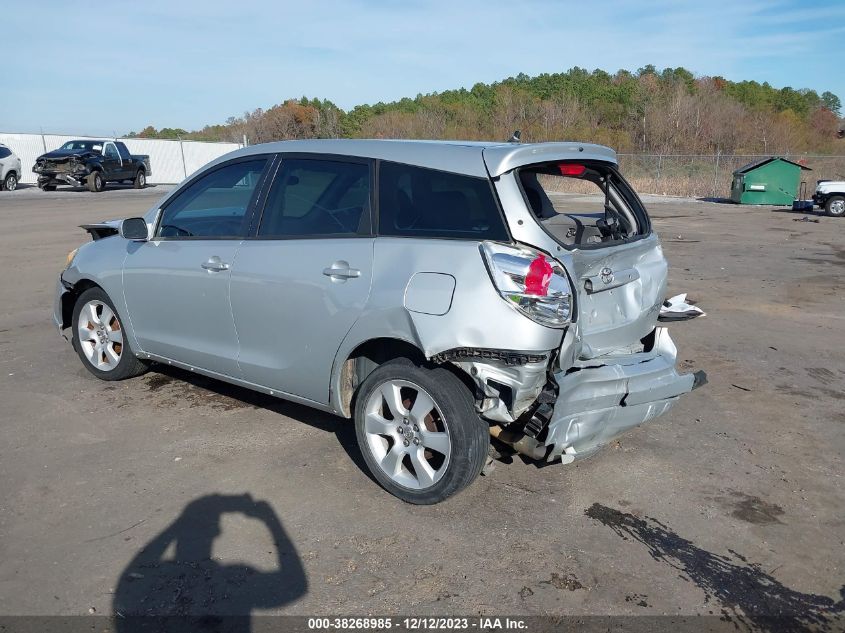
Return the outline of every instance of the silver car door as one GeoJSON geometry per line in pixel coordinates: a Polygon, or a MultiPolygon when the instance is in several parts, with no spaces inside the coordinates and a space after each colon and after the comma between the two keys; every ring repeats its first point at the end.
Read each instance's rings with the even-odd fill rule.
{"type": "Polygon", "coordinates": [[[371,164],[364,160],[284,157],[270,188],[256,236],[244,242],[231,272],[231,297],[233,313],[240,343],[239,364],[244,379],[259,385],[321,403],[328,403],[332,363],[342,340],[363,310],[369,293],[373,253],[373,239],[371,235],[371,164]]]}
{"type": "Polygon", "coordinates": [[[153,240],[131,244],[124,264],[123,281],[129,316],[140,348],[145,352],[229,376],[238,377],[237,360],[238,343],[229,302],[229,284],[232,264],[242,240],[247,233],[263,174],[270,161],[268,157],[250,157],[214,167],[185,185],[180,192],[170,198],[161,211],[153,240]]]}

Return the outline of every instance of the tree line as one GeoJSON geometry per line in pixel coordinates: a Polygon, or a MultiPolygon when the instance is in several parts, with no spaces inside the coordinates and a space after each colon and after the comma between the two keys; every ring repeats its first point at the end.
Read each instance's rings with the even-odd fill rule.
{"type": "Polygon", "coordinates": [[[261,108],[193,132],[177,128],[156,129],[151,126],[129,136],[239,142],[245,136],[250,143],[309,138],[413,138],[483,140],[506,140],[518,129],[526,142],[569,139],[607,144],[620,152],[672,154],[732,154],[845,153],[840,99],[834,94],[806,89],[780,88],[754,81],[730,81],[722,77],[697,77],[684,68],[657,69],[650,65],[633,72],[622,70],[612,74],[598,69],[592,72],[576,67],[562,73],[544,74],[533,77],[523,74],[493,83],[406,98],[394,102],[359,105],[346,112],[329,101],[313,98],[290,99],[266,109],[261,108]]]}

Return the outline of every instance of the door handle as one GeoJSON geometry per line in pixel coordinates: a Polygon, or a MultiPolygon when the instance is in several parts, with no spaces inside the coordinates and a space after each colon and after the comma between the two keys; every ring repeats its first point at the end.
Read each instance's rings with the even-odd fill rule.
{"type": "Polygon", "coordinates": [[[323,269],[323,274],[335,280],[343,280],[360,277],[362,271],[350,267],[347,261],[335,261],[331,267],[323,269]]]}
{"type": "Polygon", "coordinates": [[[222,262],[218,256],[211,256],[209,260],[200,265],[201,267],[211,272],[219,272],[223,271],[228,270],[230,265],[228,263],[222,262]]]}

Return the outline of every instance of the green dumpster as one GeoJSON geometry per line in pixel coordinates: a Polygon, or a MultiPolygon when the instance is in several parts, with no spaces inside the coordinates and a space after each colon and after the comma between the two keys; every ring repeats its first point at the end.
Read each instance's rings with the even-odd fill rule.
{"type": "Polygon", "coordinates": [[[791,205],[797,197],[802,170],[811,171],[808,167],[781,157],[770,157],[741,167],[733,172],[733,179],[731,187],[731,200],[736,203],[741,204],[774,205],[791,205]]]}

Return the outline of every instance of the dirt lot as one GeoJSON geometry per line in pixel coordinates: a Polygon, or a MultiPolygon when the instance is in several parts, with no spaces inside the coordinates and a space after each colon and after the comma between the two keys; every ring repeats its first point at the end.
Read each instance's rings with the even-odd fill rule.
{"type": "Polygon", "coordinates": [[[671,266],[670,292],[687,292],[709,313],[705,318],[670,325],[684,370],[706,369],[711,383],[685,398],[671,413],[627,435],[593,459],[567,467],[538,468],[520,461],[502,465],[452,500],[432,508],[404,505],[382,491],[362,469],[351,425],[344,420],[175,370],[159,369],[124,383],[97,382],[50,324],[55,279],[68,251],[86,239],[78,223],[139,214],[153,205],[163,188],[141,191],[0,193],[0,500],[0,614],[109,614],[114,609],[179,613],[412,614],[719,614],[761,625],[760,614],[799,613],[810,623],[845,610],[845,490],[842,467],[845,432],[845,220],[795,221],[803,216],[778,210],[683,200],[648,201],[671,266]]]}

